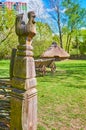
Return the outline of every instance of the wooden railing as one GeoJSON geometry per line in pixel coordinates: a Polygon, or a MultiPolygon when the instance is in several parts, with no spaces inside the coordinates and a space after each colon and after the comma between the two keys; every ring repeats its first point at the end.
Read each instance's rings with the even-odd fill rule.
{"type": "Polygon", "coordinates": [[[10,128],[10,109],[11,111],[10,106],[10,97],[11,87],[9,79],[8,80],[6,79],[0,79],[0,130],[9,130],[10,128]]]}

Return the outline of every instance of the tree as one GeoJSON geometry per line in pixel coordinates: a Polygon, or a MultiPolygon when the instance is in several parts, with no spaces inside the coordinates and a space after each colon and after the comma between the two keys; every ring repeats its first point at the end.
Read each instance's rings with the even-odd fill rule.
{"type": "Polygon", "coordinates": [[[81,55],[82,55],[86,54],[86,29],[84,29],[80,30],[79,45],[79,50],[81,55]]]}
{"type": "Polygon", "coordinates": [[[70,45],[72,38],[74,32],[74,35],[76,35],[76,40],[78,35],[78,30],[83,26],[85,26],[84,22],[85,24],[86,14],[86,10],[85,9],[80,7],[79,0],[74,1],[76,0],[63,0],[63,5],[65,9],[66,18],[67,20],[66,19],[67,23],[66,21],[67,27],[66,31],[67,37],[66,45],[66,49],[69,53],[70,47],[70,45]]]}
{"type": "Polygon", "coordinates": [[[0,15],[1,13],[0,18],[0,44],[4,42],[8,37],[11,33],[13,28],[14,28],[15,15],[14,11],[10,10],[6,8],[3,9],[3,7],[0,11],[0,15]]]}
{"type": "Polygon", "coordinates": [[[61,20],[62,20],[61,17],[60,4],[61,4],[60,0],[49,0],[49,1],[51,8],[52,11],[49,12],[54,20],[56,21],[58,26],[59,37],[60,41],[59,39],[60,43],[60,45],[63,49],[62,35],[62,33],[61,20]]]}
{"type": "Polygon", "coordinates": [[[15,25],[15,12],[12,10],[10,10],[6,8],[2,9],[0,11],[0,59],[5,58],[9,58],[11,55],[12,48],[17,46],[18,40],[17,42],[17,37],[16,36],[14,27],[15,25]]]}
{"type": "Polygon", "coordinates": [[[45,23],[37,22],[36,25],[37,34],[34,38],[33,43],[34,51],[34,55],[35,57],[39,57],[43,52],[45,49],[46,51],[46,47],[47,49],[52,42],[52,31],[49,26],[49,25],[45,23]]]}

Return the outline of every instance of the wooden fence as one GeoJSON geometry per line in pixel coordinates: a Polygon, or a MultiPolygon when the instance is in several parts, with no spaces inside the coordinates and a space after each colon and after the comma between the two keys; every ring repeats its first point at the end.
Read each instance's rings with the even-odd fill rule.
{"type": "Polygon", "coordinates": [[[0,79],[0,130],[9,130],[10,128],[10,109],[11,111],[10,106],[10,96],[11,88],[9,80],[5,80],[4,78],[4,80],[0,79]]]}

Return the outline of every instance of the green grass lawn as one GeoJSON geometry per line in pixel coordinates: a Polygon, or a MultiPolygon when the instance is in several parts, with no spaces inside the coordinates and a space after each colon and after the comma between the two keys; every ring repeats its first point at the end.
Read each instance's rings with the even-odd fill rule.
{"type": "Polygon", "coordinates": [[[9,70],[10,66],[9,68],[10,64],[9,66],[10,62],[9,60],[0,60],[0,78],[2,78],[7,77],[5,78],[9,77],[9,70]]]}
{"type": "MultiPolygon", "coordinates": [[[[37,84],[38,96],[38,130],[86,130],[86,61],[84,60],[67,60],[69,61],[56,62],[57,70],[55,74],[47,73],[47,75],[43,77],[37,77],[37,81],[38,85],[37,84]]],[[[9,76],[9,61],[0,61],[0,77],[5,77],[9,76]]]]}

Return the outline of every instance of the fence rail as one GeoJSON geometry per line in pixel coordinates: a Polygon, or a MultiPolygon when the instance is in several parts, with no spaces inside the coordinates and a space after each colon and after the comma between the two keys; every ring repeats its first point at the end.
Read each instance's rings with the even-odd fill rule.
{"type": "Polygon", "coordinates": [[[9,130],[10,128],[10,96],[11,88],[10,81],[6,79],[0,79],[0,130],[9,130]]]}

